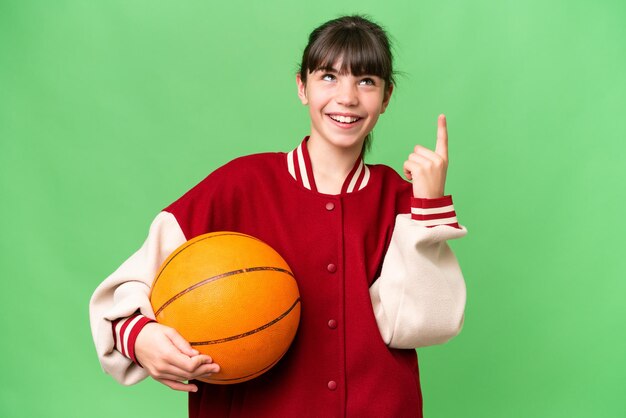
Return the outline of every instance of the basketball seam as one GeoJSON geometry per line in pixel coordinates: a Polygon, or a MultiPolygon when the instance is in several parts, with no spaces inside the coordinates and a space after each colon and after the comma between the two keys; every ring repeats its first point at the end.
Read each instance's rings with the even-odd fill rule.
{"type": "Polygon", "coordinates": [[[188,293],[206,284],[234,275],[248,272],[265,271],[275,271],[287,274],[294,277],[291,271],[277,267],[265,266],[259,266],[257,267],[252,267],[235,270],[207,278],[183,290],[169,299],[159,308],[155,311],[155,317],[159,315],[164,309],[176,300],[188,293]]]}
{"type": "Polygon", "coordinates": [[[215,340],[202,341],[196,342],[190,342],[189,344],[193,346],[210,345],[227,342],[242,338],[254,334],[263,330],[273,325],[281,320],[289,314],[295,307],[300,301],[299,296],[291,307],[290,307],[283,313],[276,318],[269,322],[255,329],[236,335],[228,337],[215,340]]]}
{"type": "Polygon", "coordinates": [[[225,236],[241,236],[251,238],[260,242],[264,242],[255,237],[240,233],[234,232],[227,232],[223,233],[213,233],[205,234],[210,236],[201,237],[202,235],[192,239],[193,241],[195,238],[195,241],[186,243],[174,253],[172,254],[170,259],[162,266],[158,274],[155,278],[153,282],[152,287],[156,284],[162,273],[165,269],[167,265],[173,261],[182,251],[194,245],[207,239],[225,236]]]}
{"type": "Polygon", "coordinates": [[[280,361],[288,351],[289,346],[277,359],[267,366],[253,373],[243,376],[232,378],[222,378],[212,377],[206,380],[208,381],[223,382],[230,382],[238,380],[245,379],[258,376],[262,374],[266,371],[270,369],[280,361]]]}

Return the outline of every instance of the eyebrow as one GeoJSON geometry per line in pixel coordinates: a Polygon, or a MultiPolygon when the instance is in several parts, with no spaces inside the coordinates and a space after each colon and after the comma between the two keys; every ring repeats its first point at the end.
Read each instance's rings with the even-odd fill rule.
{"type": "Polygon", "coordinates": [[[335,68],[332,66],[326,65],[324,66],[318,67],[315,71],[331,72],[335,73],[339,73],[339,71],[335,68]]]}
{"type": "MultiPolygon", "coordinates": [[[[331,65],[325,65],[319,67],[312,72],[321,72],[339,74],[339,75],[352,74],[349,70],[342,73],[337,69],[331,65]]],[[[365,73],[361,74],[355,75],[357,77],[376,77],[382,79],[382,77],[378,75],[374,74],[365,73]]]]}

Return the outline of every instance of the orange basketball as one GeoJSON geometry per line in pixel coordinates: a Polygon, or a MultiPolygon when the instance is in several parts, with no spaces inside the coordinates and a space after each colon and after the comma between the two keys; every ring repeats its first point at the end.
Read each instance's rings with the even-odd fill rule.
{"type": "Polygon", "coordinates": [[[296,281],[288,265],[278,253],[269,246],[256,238],[236,232],[216,232],[199,236],[187,242],[174,251],[163,263],[154,281],[150,298],[157,322],[174,328],[197,350],[212,357],[215,363],[220,364],[221,370],[204,381],[217,384],[229,384],[247,381],[264,373],[277,363],[287,351],[296,333],[300,316],[300,297],[296,281]]]}

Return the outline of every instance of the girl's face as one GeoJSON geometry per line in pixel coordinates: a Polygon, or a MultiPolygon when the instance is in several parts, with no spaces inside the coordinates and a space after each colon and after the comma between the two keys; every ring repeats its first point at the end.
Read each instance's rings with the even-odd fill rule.
{"type": "Polygon", "coordinates": [[[360,150],[366,136],[374,127],[380,114],[384,113],[391,96],[392,86],[385,86],[384,80],[380,77],[367,75],[355,76],[351,74],[338,74],[339,62],[331,70],[318,70],[308,73],[306,85],[297,74],[298,95],[304,105],[308,105],[311,121],[311,139],[328,141],[332,145],[342,148],[351,148],[355,147],[360,150]]]}

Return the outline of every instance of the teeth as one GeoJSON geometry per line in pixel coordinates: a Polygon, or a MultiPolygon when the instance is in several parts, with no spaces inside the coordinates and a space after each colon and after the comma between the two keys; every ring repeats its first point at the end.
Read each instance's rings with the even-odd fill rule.
{"type": "Polygon", "coordinates": [[[355,117],[351,117],[336,115],[329,115],[332,119],[338,122],[343,123],[353,123],[360,119],[361,118],[355,117]]]}

